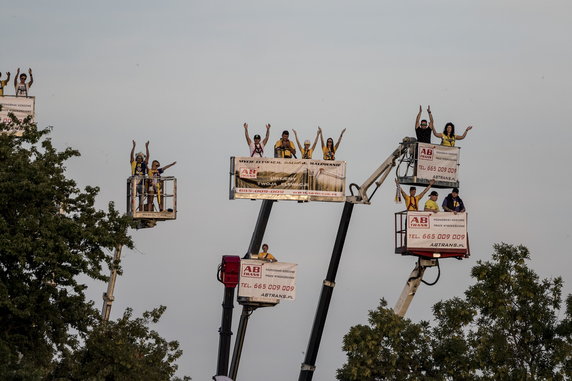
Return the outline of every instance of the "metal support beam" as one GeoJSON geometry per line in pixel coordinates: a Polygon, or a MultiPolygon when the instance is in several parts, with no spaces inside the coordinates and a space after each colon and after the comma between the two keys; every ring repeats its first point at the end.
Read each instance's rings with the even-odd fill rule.
{"type": "MultiPolygon", "coordinates": [[[[261,246],[269,218],[275,200],[263,200],[261,206],[257,221],[249,246],[248,251],[244,257],[246,259],[250,259],[252,254],[258,254],[261,246]]],[[[257,307],[245,305],[244,304],[235,341],[232,359],[230,367],[229,376],[232,380],[236,381],[240,359],[249,318],[252,313],[257,307]]]]}
{"type": "Polygon", "coordinates": [[[115,249],[113,263],[111,267],[111,271],[107,291],[103,294],[102,321],[108,321],[110,316],[113,300],[114,302],[114,290],[116,282],[117,274],[117,270],[120,261],[122,248],[123,245],[117,245],[115,249]]]}
{"type": "Polygon", "coordinates": [[[419,259],[416,264],[410,275],[394,308],[395,314],[401,317],[404,317],[414,297],[416,292],[422,281],[426,268],[436,266],[437,264],[437,259],[419,259]]]}
{"type": "Polygon", "coordinates": [[[257,307],[247,306],[246,304],[243,308],[239,323],[232,359],[232,360],[229,372],[229,376],[232,380],[236,381],[243,345],[249,318],[252,313],[257,307]]]}
{"type": "Polygon", "coordinates": [[[299,381],[311,381],[315,370],[315,365],[320,343],[324,328],[330,302],[335,284],[335,280],[341,257],[354,205],[353,203],[346,201],[344,207],[341,218],[326,278],[323,283],[320,297],[304,361],[300,369],[299,381]]]}
{"type": "Polygon", "coordinates": [[[221,322],[221,326],[219,330],[219,349],[217,363],[217,375],[228,376],[228,371],[230,352],[231,340],[232,332],[231,328],[232,322],[232,314],[234,306],[233,304],[235,287],[225,287],[224,297],[222,305],[223,310],[221,322]]]}
{"type": "Polygon", "coordinates": [[[247,259],[251,258],[251,254],[258,254],[261,246],[264,235],[271,211],[275,200],[263,200],[261,206],[255,228],[249,246],[248,251],[244,258],[247,259]]]}

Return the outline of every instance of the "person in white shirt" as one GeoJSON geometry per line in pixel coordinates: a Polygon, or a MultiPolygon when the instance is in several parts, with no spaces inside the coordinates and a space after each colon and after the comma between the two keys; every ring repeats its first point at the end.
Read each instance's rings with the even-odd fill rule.
{"type": "Polygon", "coordinates": [[[261,142],[261,138],[259,134],[254,135],[253,140],[250,139],[248,131],[248,124],[244,122],[243,126],[245,131],[245,136],[247,143],[249,146],[250,153],[250,157],[264,157],[264,148],[268,140],[271,126],[270,124],[266,124],[266,134],[265,138],[261,142]]]}

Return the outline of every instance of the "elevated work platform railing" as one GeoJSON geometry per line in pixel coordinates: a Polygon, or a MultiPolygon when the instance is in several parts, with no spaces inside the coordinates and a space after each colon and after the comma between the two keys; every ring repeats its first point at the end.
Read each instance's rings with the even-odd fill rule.
{"type": "Polygon", "coordinates": [[[175,177],[160,177],[132,176],[127,179],[127,215],[137,220],[147,220],[160,221],[176,219],[177,209],[177,182],[175,177]]]}

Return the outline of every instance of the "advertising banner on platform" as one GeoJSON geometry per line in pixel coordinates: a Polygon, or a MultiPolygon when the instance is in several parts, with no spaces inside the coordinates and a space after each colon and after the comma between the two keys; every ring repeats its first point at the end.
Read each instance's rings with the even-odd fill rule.
{"type": "Polygon", "coordinates": [[[295,159],[235,157],[231,161],[231,175],[234,175],[234,181],[231,187],[231,198],[288,200],[311,201],[345,201],[345,161],[330,161],[295,159]]]}
{"type": "Polygon", "coordinates": [[[33,97],[0,96],[0,104],[1,108],[0,113],[0,121],[8,126],[12,125],[13,129],[8,133],[13,133],[17,135],[22,135],[23,131],[13,124],[12,119],[7,115],[11,112],[21,123],[26,117],[31,116],[33,122],[35,113],[35,98],[33,97]]]}
{"type": "Polygon", "coordinates": [[[459,148],[423,143],[418,143],[417,160],[417,177],[430,180],[455,182],[458,181],[459,148]]]}
{"type": "Polygon", "coordinates": [[[259,260],[243,259],[241,261],[238,297],[267,298],[295,300],[296,292],[296,278],[297,264],[278,262],[267,262],[259,260]]]}
{"type": "Polygon", "coordinates": [[[407,249],[424,249],[432,251],[438,251],[467,250],[468,246],[467,231],[467,213],[460,213],[456,214],[449,212],[440,212],[436,213],[426,212],[415,212],[409,211],[407,214],[407,249]]]}

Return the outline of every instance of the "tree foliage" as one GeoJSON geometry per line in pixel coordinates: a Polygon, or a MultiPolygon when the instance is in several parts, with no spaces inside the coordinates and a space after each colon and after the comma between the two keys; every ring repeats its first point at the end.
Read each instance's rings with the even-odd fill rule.
{"type": "MultiPolygon", "coordinates": [[[[118,212],[110,202],[107,211],[96,209],[94,205],[99,188],[89,186],[80,191],[75,181],[66,177],[65,161],[78,156],[79,152],[70,148],[60,151],[54,147],[49,136],[50,128],[38,130],[35,124],[27,120],[22,123],[13,118],[14,123],[25,132],[20,138],[6,132],[11,128],[0,122],[0,380],[49,380],[61,360],[73,355],[77,358],[96,337],[109,327],[100,326],[100,315],[85,295],[86,285],[77,280],[87,277],[98,280],[108,280],[103,271],[108,269],[112,261],[111,250],[117,245],[133,246],[126,231],[132,221],[118,212]]],[[[149,318],[158,319],[163,310],[156,310],[142,320],[130,321],[130,311],[117,322],[109,325],[139,327],[139,331],[125,339],[150,339],[160,352],[167,345],[169,355],[153,365],[163,365],[162,361],[171,362],[178,353],[172,343],[164,344],[155,333],[146,331],[142,328],[149,318]]]]}
{"type": "Polygon", "coordinates": [[[471,273],[476,282],[465,291],[464,298],[455,298],[437,303],[433,309],[435,321],[432,327],[426,322],[416,323],[397,317],[383,300],[377,309],[369,312],[369,326],[360,325],[352,327],[344,339],[343,349],[347,352],[347,362],[338,372],[338,380],[483,380],[572,380],[572,295],[567,297],[565,310],[561,311],[562,304],[561,293],[563,283],[561,278],[542,279],[526,265],[531,255],[526,247],[503,244],[497,244],[491,261],[479,261],[471,273]]]}

